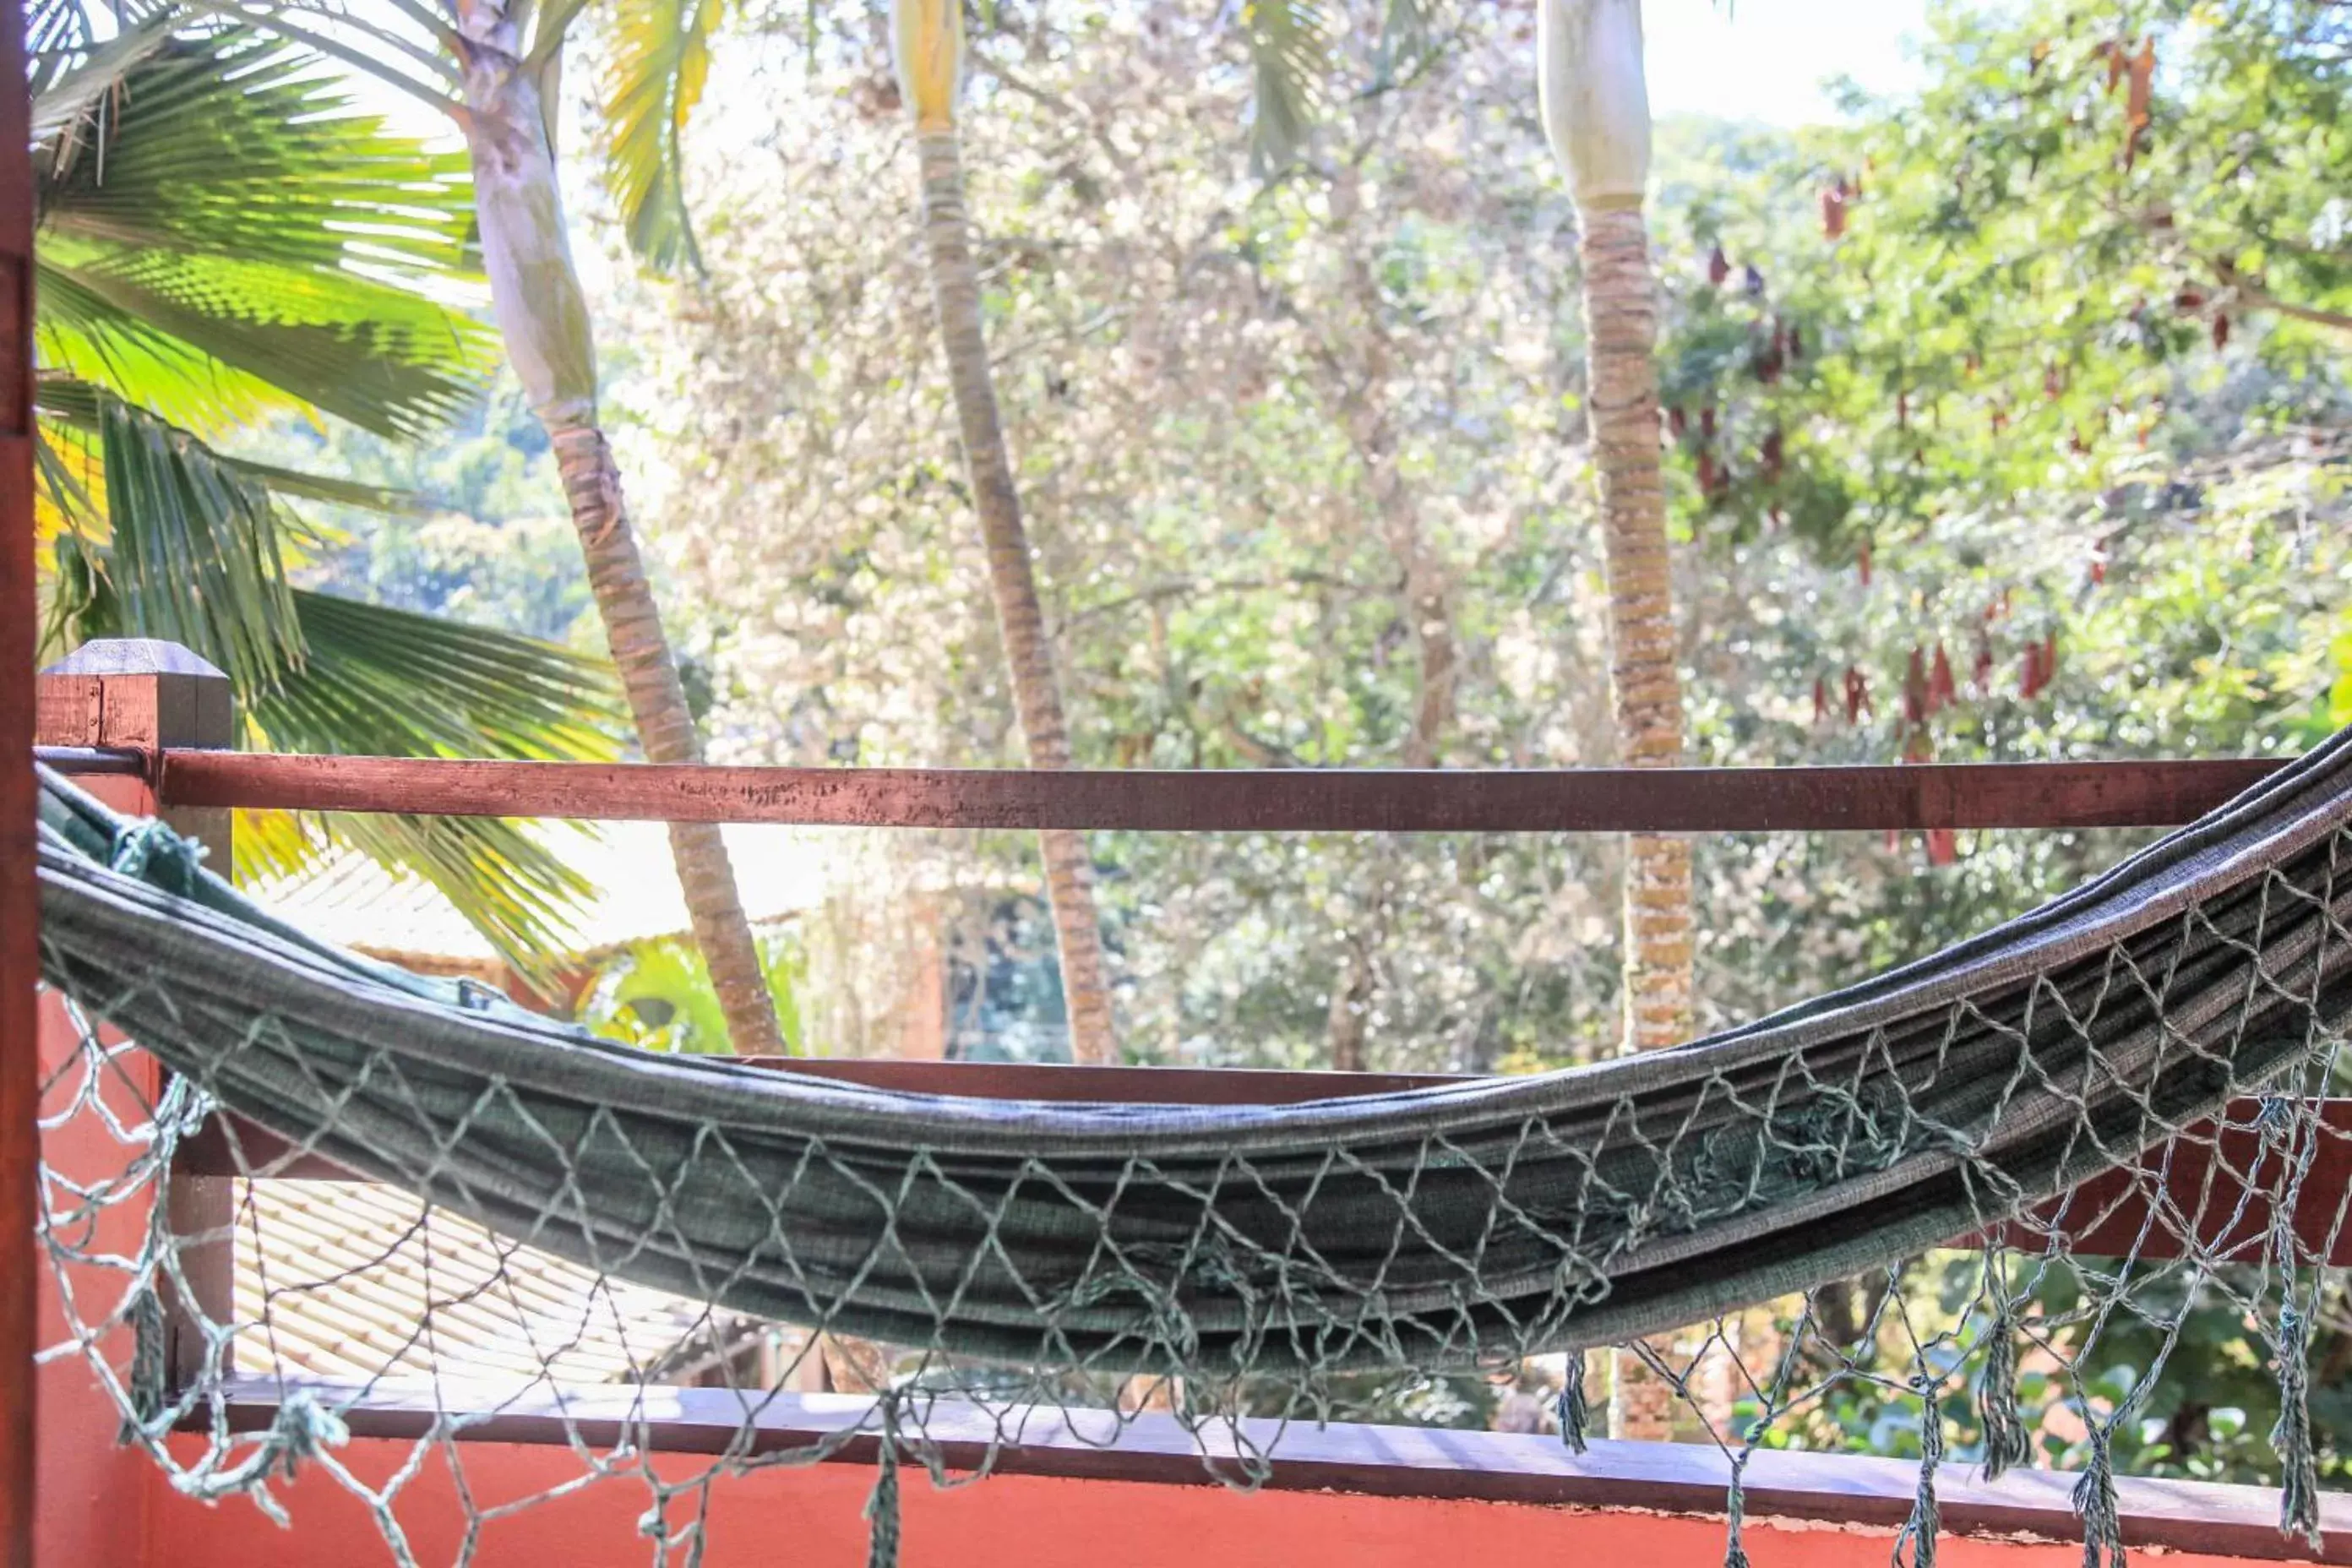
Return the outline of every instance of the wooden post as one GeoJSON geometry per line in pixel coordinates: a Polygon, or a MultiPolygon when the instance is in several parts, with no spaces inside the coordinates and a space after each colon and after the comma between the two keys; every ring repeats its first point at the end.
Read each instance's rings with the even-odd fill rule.
{"type": "MultiPolygon", "coordinates": [[[[92,640],[41,672],[37,684],[37,742],[43,745],[119,748],[155,756],[164,749],[225,749],[234,742],[234,709],[230,681],[209,663],[179,644],[152,639],[92,640]]],[[[204,1369],[205,1342],[188,1307],[220,1325],[232,1321],[234,1295],[234,1193],[231,1178],[177,1170],[172,1184],[168,1225],[175,1235],[206,1237],[205,1242],[184,1247],[179,1259],[194,1300],[176,1304],[166,1291],[167,1352],[174,1386],[184,1386],[204,1369]]],[[[152,766],[142,775],[92,778],[82,784],[119,811],[161,816],[178,832],[205,845],[210,868],[227,874],[234,812],[223,807],[158,807],[152,766]]]]}
{"type": "Polygon", "coordinates": [[[37,623],[33,476],[32,279],[33,218],[28,88],[23,52],[24,7],[0,5],[0,1568],[34,1568],[35,1367],[41,1257],[34,1235],[38,1205],[37,891],[34,873],[33,673],[37,623]]]}

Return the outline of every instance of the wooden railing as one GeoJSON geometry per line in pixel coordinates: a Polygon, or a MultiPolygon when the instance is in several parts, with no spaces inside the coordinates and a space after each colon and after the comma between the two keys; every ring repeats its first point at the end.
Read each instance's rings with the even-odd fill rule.
{"type": "Polygon", "coordinates": [[[740,767],[290,755],[182,747],[150,748],[48,747],[43,758],[68,773],[141,777],[166,809],[230,807],[434,815],[971,829],[1125,829],[1153,832],[1662,833],[2179,826],[2275,772],[2277,760],[2137,761],[1715,769],[1068,771],[740,767]]]}

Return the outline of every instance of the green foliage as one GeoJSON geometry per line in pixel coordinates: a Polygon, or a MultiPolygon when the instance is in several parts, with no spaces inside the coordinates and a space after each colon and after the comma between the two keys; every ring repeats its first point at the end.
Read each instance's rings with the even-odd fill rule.
{"type": "Polygon", "coordinates": [[[96,618],[184,644],[224,670],[247,699],[269,689],[280,669],[301,662],[302,648],[287,569],[281,520],[268,489],[256,479],[230,466],[194,437],[103,389],[75,384],[69,405],[87,406],[89,426],[54,430],[44,468],[50,473],[95,469],[102,492],[59,479],[52,493],[70,500],[69,529],[55,546],[64,588],[54,598],[56,613],[86,636],[96,618]],[[56,448],[66,442],[81,448],[68,455],[56,448]]]}
{"type": "Polygon", "coordinates": [[[604,647],[548,439],[509,375],[500,375],[478,402],[428,446],[383,438],[348,426],[287,421],[241,436],[236,450],[287,465],[348,474],[361,494],[355,503],[323,495],[307,510],[331,535],[310,550],[303,581],[323,591],[520,633],[592,653],[604,647]],[[401,496],[408,504],[397,514],[366,502],[374,496],[401,496]]]}
{"type": "MultiPolygon", "coordinates": [[[[730,1049],[723,1015],[698,949],[688,939],[666,937],[631,942],[605,960],[585,989],[579,1011],[581,1021],[595,1033],[653,1050],[693,1054],[725,1054],[730,1049]]],[[[760,956],[783,1039],[795,1055],[803,1050],[799,994],[807,974],[807,953],[790,930],[760,935],[760,956]]]]}
{"type": "Polygon", "coordinates": [[[631,247],[657,270],[702,269],[685,199],[684,132],[707,81],[711,36],[725,16],[724,0],[617,0],[604,26],[609,61],[605,73],[604,113],[607,123],[606,179],[614,195],[631,247]]]}
{"type": "Polygon", "coordinates": [[[55,129],[37,161],[39,338],[45,363],[100,383],[173,422],[214,428],[263,408],[312,406],[373,430],[417,435],[463,405],[484,361],[484,335],[427,294],[460,276],[470,209],[458,163],[386,131],[377,118],[354,111],[346,89],[320,79],[318,58],[237,27],[197,38],[165,34],[151,24],[148,47],[129,56],[100,50],[45,93],[36,119],[55,129]]]}
{"type": "MultiPolygon", "coordinates": [[[[404,491],[224,454],[214,440],[259,412],[331,415],[384,437],[417,436],[470,401],[486,339],[440,298],[466,279],[470,201],[452,161],[388,130],[320,74],[319,57],[236,26],[193,34],[132,10],[103,43],[75,7],[39,8],[33,31],[52,51],[35,65],[39,258],[38,478],[50,558],[47,643],[53,648],[103,636],[163,637],[188,645],[231,677],[249,742],[324,752],[593,758],[611,755],[617,703],[603,665],[514,634],[457,626],[300,589],[306,560],[334,539],[291,510],[289,500],[378,510],[414,509],[404,491]]],[[[247,813],[236,843],[247,872],[291,870],[328,844],[344,843],[434,882],[525,973],[538,975],[586,886],[546,847],[498,819],[354,818],[311,822],[247,813]]]]}

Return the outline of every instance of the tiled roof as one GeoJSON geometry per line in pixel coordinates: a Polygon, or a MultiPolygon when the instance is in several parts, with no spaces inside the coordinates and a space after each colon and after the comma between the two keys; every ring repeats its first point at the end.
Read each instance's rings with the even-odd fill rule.
{"type": "Polygon", "coordinates": [[[339,1380],[418,1377],[526,1383],[547,1375],[566,1383],[630,1381],[739,1342],[746,1322],[666,1293],[604,1279],[579,1267],[509,1243],[391,1186],[355,1183],[272,1179],[237,1184],[236,1295],[239,1372],[339,1380]]]}

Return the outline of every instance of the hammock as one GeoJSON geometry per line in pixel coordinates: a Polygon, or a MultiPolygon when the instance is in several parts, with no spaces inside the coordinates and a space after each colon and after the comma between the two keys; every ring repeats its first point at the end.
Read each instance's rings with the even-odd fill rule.
{"type": "Polygon", "coordinates": [[[145,829],[129,839],[145,879],[107,869],[126,826],[53,778],[44,778],[44,973],[226,1108],[311,1152],[584,1266],[756,1315],[996,1359],[1060,1358],[1145,1370],[1427,1364],[1621,1341],[1837,1278],[1980,1228],[2140,1152],[2310,1057],[2352,998],[2336,860],[2352,750],[2344,740],[2036,914],[1886,976],[1684,1048],[1546,1075],[1279,1108],[1085,1107],[919,1096],[815,1081],[714,1058],[653,1056],[508,1008],[440,1002],[411,979],[300,941],[145,829]]]}
{"type": "MultiPolygon", "coordinates": [[[[160,825],[126,823],[50,774],[42,775],[43,968],[49,984],[158,1057],[198,1093],[294,1146],[589,1269],[758,1317],[992,1363],[1213,1379],[1498,1366],[1513,1358],[1628,1341],[1859,1273],[2005,1224],[2095,1173],[2127,1165],[2239,1095],[2323,1093],[2352,987],[2343,859],[2352,791],[2352,731],[2200,821],[2031,915],[1880,977],[1684,1047],[1550,1074],[1275,1108],[1054,1104],[921,1096],[823,1081],[715,1058],[656,1056],[313,942],[242,899],[160,825]]],[[[2307,1482],[2289,1522],[2316,1529],[2307,1482]]]]}

